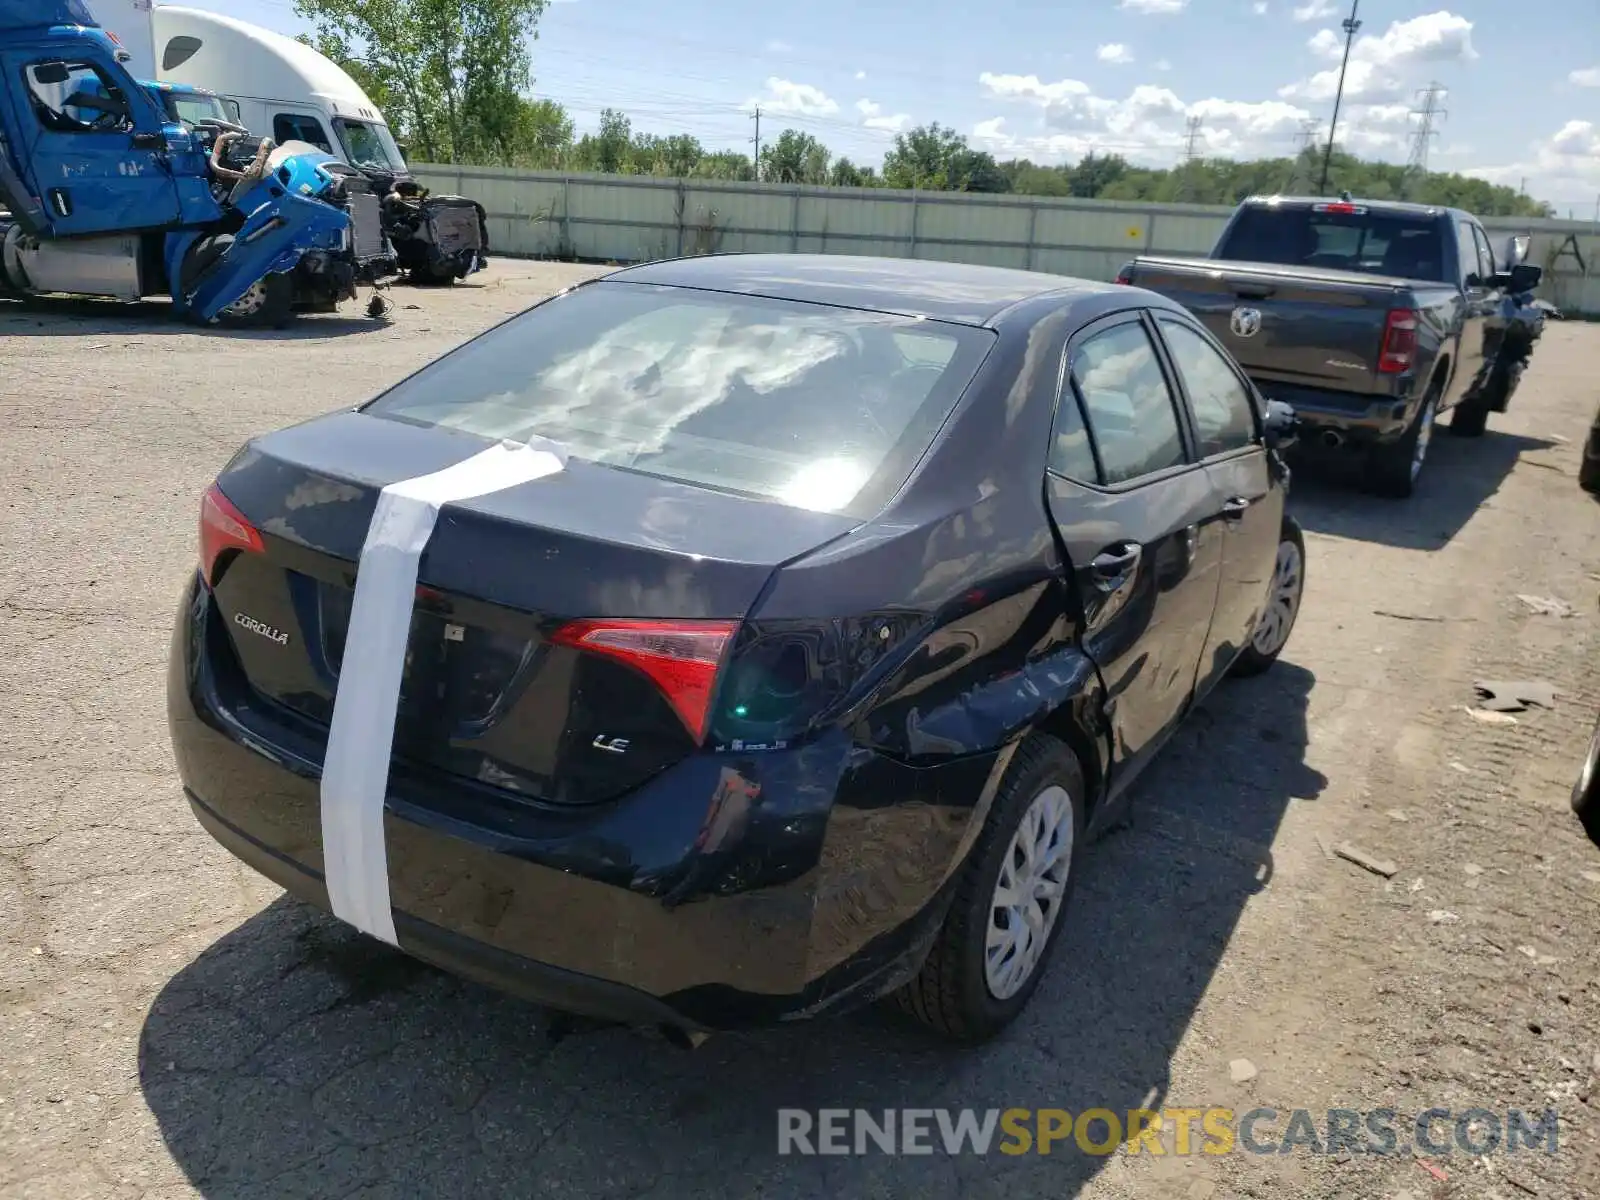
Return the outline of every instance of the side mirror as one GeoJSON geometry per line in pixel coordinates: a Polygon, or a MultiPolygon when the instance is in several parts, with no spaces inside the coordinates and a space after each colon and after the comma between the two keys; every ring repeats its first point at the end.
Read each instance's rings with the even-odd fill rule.
{"type": "Polygon", "coordinates": [[[409,163],[410,154],[409,145],[405,143],[397,143],[397,149],[402,159],[409,163]]]}
{"type": "Polygon", "coordinates": [[[1264,436],[1267,447],[1276,450],[1284,450],[1294,445],[1298,438],[1299,430],[1299,418],[1293,407],[1285,402],[1269,399],[1266,406],[1266,414],[1264,424],[1264,436]]]}
{"type": "Polygon", "coordinates": [[[1508,289],[1517,293],[1535,290],[1542,280],[1542,268],[1536,264],[1518,263],[1508,273],[1508,289]]]}
{"type": "Polygon", "coordinates": [[[1523,263],[1527,258],[1531,244],[1530,235],[1512,235],[1506,238],[1499,261],[1508,264],[1508,268],[1523,263]]]}
{"type": "Polygon", "coordinates": [[[71,76],[67,65],[62,62],[50,62],[35,65],[31,72],[36,83],[46,86],[56,86],[65,84],[70,80],[71,76]]]}

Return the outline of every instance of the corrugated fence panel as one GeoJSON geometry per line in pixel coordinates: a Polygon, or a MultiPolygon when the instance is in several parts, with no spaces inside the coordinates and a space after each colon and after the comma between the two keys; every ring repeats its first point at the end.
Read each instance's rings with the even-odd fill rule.
{"type": "MultiPolygon", "coordinates": [[[[1231,210],[1221,207],[1028,197],[849,189],[419,165],[416,175],[430,189],[473,197],[489,212],[492,251],[511,255],[552,256],[626,262],[697,253],[802,252],[915,257],[1025,268],[1059,274],[1110,280],[1121,265],[1140,252],[1203,256],[1211,250],[1231,210]]],[[[1498,254],[1510,234],[1531,234],[1530,260],[1546,268],[1540,294],[1570,312],[1600,316],[1600,226],[1592,222],[1494,218],[1484,221],[1498,254]]]]}

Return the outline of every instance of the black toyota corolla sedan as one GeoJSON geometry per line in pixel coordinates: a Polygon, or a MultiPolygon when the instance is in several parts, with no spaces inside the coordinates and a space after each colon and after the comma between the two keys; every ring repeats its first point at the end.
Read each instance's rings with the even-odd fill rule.
{"type": "Polygon", "coordinates": [[[1187,712],[1225,675],[1265,671],[1284,648],[1301,602],[1305,555],[1276,448],[1292,436],[1292,412],[1265,404],[1227,354],[1183,308],[1147,291],[1025,272],[918,261],[755,255],[702,257],[625,269],[542,302],[433,363],[368,404],[251,440],[201,502],[200,560],[177,617],[169,680],[170,731],[192,811],[218,842],[289,891],[422,959],[564,1011],[691,1034],[805,1017],[888,997],[952,1039],[977,1041],[1003,1029],[1027,1003],[1062,927],[1084,845],[1187,712]]]}

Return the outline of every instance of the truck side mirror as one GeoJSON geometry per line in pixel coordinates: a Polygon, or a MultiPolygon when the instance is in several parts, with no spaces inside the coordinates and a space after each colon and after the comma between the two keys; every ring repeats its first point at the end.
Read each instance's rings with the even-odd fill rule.
{"type": "Polygon", "coordinates": [[[1520,293],[1533,290],[1538,287],[1542,279],[1542,268],[1537,265],[1526,263],[1518,263],[1509,270],[1509,287],[1511,291],[1520,293]]]}
{"type": "Polygon", "coordinates": [[[70,79],[70,73],[66,64],[62,62],[48,62],[35,65],[31,72],[35,81],[40,85],[49,86],[65,85],[70,79]]]}
{"type": "Polygon", "coordinates": [[[1292,406],[1282,401],[1268,400],[1266,408],[1266,413],[1263,426],[1265,443],[1270,448],[1276,450],[1286,450],[1297,441],[1299,430],[1299,418],[1292,406]]]}

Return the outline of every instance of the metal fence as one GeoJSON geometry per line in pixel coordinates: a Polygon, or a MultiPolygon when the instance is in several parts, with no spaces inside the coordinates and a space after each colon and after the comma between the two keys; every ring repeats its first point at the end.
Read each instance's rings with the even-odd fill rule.
{"type": "MultiPolygon", "coordinates": [[[[1136,253],[1203,255],[1209,251],[1231,210],[1226,207],[784,185],[423,165],[416,172],[429,189],[472,196],[488,211],[491,244],[497,252],[515,256],[570,258],[625,263],[700,253],[781,251],[914,257],[1006,266],[1072,276],[1108,279],[1136,253]]],[[[1547,268],[1541,294],[1570,312],[1600,317],[1600,223],[1491,217],[1483,223],[1497,241],[1510,233],[1532,235],[1531,260],[1547,268]]]]}

